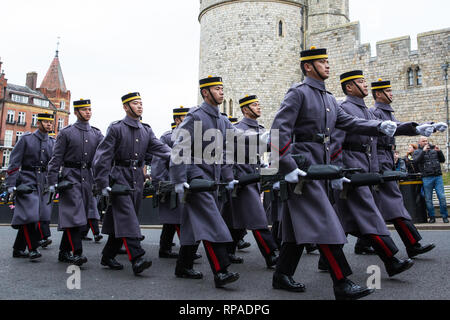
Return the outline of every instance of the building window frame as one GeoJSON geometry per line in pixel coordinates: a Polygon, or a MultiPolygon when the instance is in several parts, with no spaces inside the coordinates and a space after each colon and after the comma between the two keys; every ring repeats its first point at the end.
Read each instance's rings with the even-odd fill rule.
{"type": "Polygon", "coordinates": [[[423,84],[423,76],[421,68],[418,66],[416,66],[415,71],[415,82],[416,86],[422,86],[423,84]]]}
{"type": "Polygon", "coordinates": [[[29,100],[29,97],[23,95],[15,94],[11,94],[11,97],[12,101],[19,103],[28,104],[29,100]]]}
{"type": "Polygon", "coordinates": [[[24,126],[26,125],[26,112],[20,111],[19,110],[18,115],[17,125],[24,126]]]}
{"type": "Polygon", "coordinates": [[[13,110],[8,110],[7,112],[7,116],[6,123],[9,124],[15,124],[15,111],[13,110]]]}
{"type": "Polygon", "coordinates": [[[60,108],[61,110],[65,110],[66,108],[66,104],[64,100],[61,100],[60,103],[60,108]]]}
{"type": "Polygon", "coordinates": [[[59,118],[58,121],[58,131],[60,131],[63,127],[64,129],[64,118],[59,118]]]}
{"type": "Polygon", "coordinates": [[[7,168],[9,165],[10,158],[11,152],[11,150],[5,149],[4,151],[3,149],[2,162],[2,166],[3,168],[7,168]]]}
{"type": "Polygon", "coordinates": [[[277,36],[280,38],[284,38],[286,33],[286,24],[284,20],[285,19],[280,18],[278,19],[277,20],[276,26],[277,32],[277,36]]]}
{"type": "Polygon", "coordinates": [[[7,147],[12,147],[13,140],[13,136],[14,132],[13,130],[5,130],[4,142],[4,146],[7,147]]]}
{"type": "Polygon", "coordinates": [[[31,125],[32,127],[36,127],[38,126],[37,123],[38,119],[37,121],[38,114],[33,114],[32,117],[32,121],[31,125]]]}

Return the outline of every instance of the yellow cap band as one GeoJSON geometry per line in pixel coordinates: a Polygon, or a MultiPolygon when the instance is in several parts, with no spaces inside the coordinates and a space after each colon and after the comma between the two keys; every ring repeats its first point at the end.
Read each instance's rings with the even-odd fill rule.
{"type": "Polygon", "coordinates": [[[139,99],[141,99],[141,97],[139,96],[134,96],[136,97],[132,97],[127,99],[122,102],[124,104],[131,101],[139,99]]]}
{"type": "Polygon", "coordinates": [[[388,85],[384,86],[372,87],[372,90],[376,90],[388,88],[392,88],[392,87],[391,85],[388,85]]]}
{"type": "Polygon", "coordinates": [[[223,85],[223,82],[214,82],[212,83],[208,83],[201,85],[200,84],[200,88],[208,87],[212,86],[223,85]]]}
{"type": "Polygon", "coordinates": [[[188,114],[188,112],[185,112],[181,113],[173,113],[174,116],[184,116],[188,114]]]}
{"type": "Polygon", "coordinates": [[[42,118],[38,117],[37,120],[43,120],[54,121],[54,119],[52,118],[42,118]]]}
{"type": "Polygon", "coordinates": [[[255,102],[256,102],[260,101],[257,99],[253,99],[255,100],[250,100],[245,102],[241,104],[240,103],[240,107],[241,107],[251,104],[255,102]]]}
{"type": "Polygon", "coordinates": [[[365,77],[362,75],[355,75],[357,76],[352,76],[341,80],[341,83],[343,83],[351,80],[363,78],[365,77]]]}
{"type": "Polygon", "coordinates": [[[75,108],[80,108],[87,107],[91,107],[91,104],[88,104],[84,105],[77,105],[73,107],[75,108]]]}
{"type": "Polygon", "coordinates": [[[303,57],[299,60],[304,61],[315,60],[320,59],[324,59],[328,58],[328,55],[315,55],[317,56],[313,56],[303,57]]]}

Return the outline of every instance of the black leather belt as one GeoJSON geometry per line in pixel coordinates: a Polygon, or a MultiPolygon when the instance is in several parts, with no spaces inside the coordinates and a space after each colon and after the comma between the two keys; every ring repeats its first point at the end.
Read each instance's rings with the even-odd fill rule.
{"type": "Polygon", "coordinates": [[[377,149],[380,150],[382,150],[393,151],[394,147],[394,145],[377,145],[377,149]]]}
{"type": "Polygon", "coordinates": [[[66,168],[83,169],[91,169],[92,164],[91,163],[81,162],[64,162],[64,167],[66,168]]]}
{"type": "Polygon", "coordinates": [[[304,135],[294,135],[293,139],[293,143],[299,143],[304,142],[325,144],[328,143],[330,141],[330,137],[328,135],[319,133],[320,134],[304,135]]]}
{"type": "Polygon", "coordinates": [[[114,166],[127,167],[143,167],[144,163],[143,161],[137,160],[115,160],[114,162],[114,166]]]}
{"type": "Polygon", "coordinates": [[[372,150],[371,145],[363,144],[348,143],[344,143],[343,148],[345,150],[363,153],[367,154],[371,154],[372,152],[372,150]]]}
{"type": "Polygon", "coordinates": [[[24,171],[29,171],[34,172],[36,171],[41,172],[45,172],[47,171],[47,167],[39,166],[21,166],[21,170],[24,171]]]}

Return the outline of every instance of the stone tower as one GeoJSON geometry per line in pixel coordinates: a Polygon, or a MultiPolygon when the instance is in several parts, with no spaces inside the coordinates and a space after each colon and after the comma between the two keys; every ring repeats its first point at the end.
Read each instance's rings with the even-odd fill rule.
{"type": "Polygon", "coordinates": [[[286,92],[293,83],[301,81],[301,73],[299,59],[305,37],[305,0],[253,0],[201,0],[199,19],[201,26],[199,79],[210,75],[221,76],[224,81],[225,102],[220,109],[228,114],[242,118],[238,100],[246,95],[257,94],[264,112],[260,123],[270,128],[274,113],[278,110],[286,92]]]}
{"type": "Polygon", "coordinates": [[[307,27],[309,33],[318,32],[328,28],[344,24],[350,22],[349,15],[349,0],[308,0],[307,27]]]}

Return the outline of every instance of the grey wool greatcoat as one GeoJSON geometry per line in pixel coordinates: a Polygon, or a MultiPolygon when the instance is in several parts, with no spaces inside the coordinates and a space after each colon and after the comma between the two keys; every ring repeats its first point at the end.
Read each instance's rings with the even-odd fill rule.
{"type": "MultiPolygon", "coordinates": [[[[307,77],[304,82],[293,86],[286,95],[274,120],[272,130],[279,130],[279,151],[272,146],[272,152],[280,152],[280,173],[285,175],[291,173],[298,167],[292,155],[303,155],[309,160],[310,164],[330,164],[330,142],[321,143],[311,142],[295,142],[294,136],[303,136],[322,133],[329,136],[335,128],[342,129],[349,132],[375,136],[379,135],[380,121],[359,119],[349,115],[340,107],[332,94],[326,91],[324,82],[307,77]]],[[[329,200],[329,190],[328,183],[323,181],[313,181],[305,185],[302,196],[291,192],[289,200],[282,207],[281,229],[283,242],[302,244],[314,243],[319,244],[345,244],[347,241],[345,233],[333,207],[329,200]]]]}
{"type": "Polygon", "coordinates": [[[52,155],[55,139],[38,130],[33,133],[25,133],[16,144],[10,156],[10,161],[7,173],[6,184],[7,187],[16,187],[23,184],[32,187],[36,190],[30,194],[22,195],[17,194],[12,222],[13,227],[20,225],[42,221],[46,222],[51,220],[52,204],[47,205],[48,200],[46,171],[48,163],[52,155]],[[39,168],[45,168],[44,170],[39,168]]]}
{"type": "MultiPolygon", "coordinates": [[[[388,182],[382,185],[375,191],[374,196],[377,204],[382,214],[385,221],[390,221],[399,218],[403,218],[409,220],[413,220],[404,205],[403,198],[397,182],[393,182],[388,182]]],[[[405,136],[417,136],[416,128],[418,123],[410,122],[400,123],[395,117],[393,108],[389,105],[377,102],[376,101],[374,108],[369,109],[379,120],[388,120],[396,122],[398,125],[396,136],[404,135],[405,136]]],[[[383,137],[378,139],[378,157],[379,167],[381,171],[395,171],[394,159],[394,155],[392,147],[395,146],[395,137],[383,137]],[[392,149],[387,150],[388,146],[392,149]],[[386,148],[381,148],[382,145],[386,148]]]]}
{"type": "MultiPolygon", "coordinates": [[[[223,213],[224,218],[232,228],[236,229],[259,230],[268,228],[268,223],[266,213],[261,200],[261,192],[259,184],[252,184],[239,189],[237,198],[231,198],[230,196],[231,205],[227,205],[223,213]]],[[[245,145],[246,153],[246,164],[235,164],[233,168],[235,179],[238,180],[245,175],[256,173],[259,171],[259,164],[249,164],[249,146],[247,142],[245,145]]],[[[253,131],[259,133],[264,133],[264,127],[259,125],[257,121],[247,118],[245,118],[235,125],[236,128],[245,131],[253,131]]],[[[254,139],[257,144],[258,140],[254,139]]]]}
{"type": "MultiPolygon", "coordinates": [[[[227,182],[231,182],[233,178],[232,166],[221,164],[222,161],[218,160],[211,164],[206,163],[205,159],[196,157],[194,150],[194,139],[200,141],[199,148],[202,152],[213,142],[209,141],[203,141],[204,132],[211,129],[219,131],[225,140],[227,129],[235,130],[230,121],[224,116],[220,114],[218,107],[212,106],[204,102],[199,106],[191,109],[185,119],[176,131],[185,130],[179,132],[189,132],[191,140],[186,140],[187,144],[191,146],[191,164],[184,163],[178,164],[171,161],[170,168],[170,175],[171,181],[178,184],[186,182],[188,183],[194,179],[204,179],[217,182],[220,182],[221,177],[227,182]],[[196,122],[200,124],[195,136],[194,135],[194,123],[196,122]]],[[[223,219],[220,212],[219,207],[218,192],[204,192],[189,195],[182,209],[181,232],[180,241],[181,245],[193,245],[203,240],[215,243],[225,243],[233,241],[228,228],[223,219]]],[[[180,145],[182,139],[178,138],[174,144],[174,152],[178,145],[180,145]]],[[[225,146],[223,141],[217,141],[217,144],[225,146]]]]}
{"type": "Polygon", "coordinates": [[[53,156],[49,163],[48,175],[47,176],[49,185],[53,185],[65,180],[74,184],[70,190],[62,191],[59,194],[59,221],[58,226],[60,230],[68,228],[79,227],[84,226],[88,223],[87,219],[101,220],[97,208],[97,200],[93,194],[93,190],[94,180],[91,166],[97,147],[103,139],[103,135],[99,129],[90,126],[88,122],[77,121],[75,124],[67,126],[59,132],[54,149],[53,156]],[[80,168],[76,168],[64,167],[72,165],[80,165],[80,168]],[[61,177],[59,180],[59,173],[61,169],[61,177]]]}
{"type": "MultiPolygon", "coordinates": [[[[151,170],[152,182],[157,189],[159,182],[164,181],[169,181],[169,168],[170,162],[169,160],[154,156],[151,163],[151,170]]],[[[181,217],[182,209],[181,204],[174,209],[170,209],[170,202],[166,201],[165,203],[159,203],[159,220],[161,224],[181,224],[181,217]]],[[[173,145],[172,138],[172,131],[168,131],[161,136],[160,141],[172,148],[173,145]]]]}
{"type": "Polygon", "coordinates": [[[157,139],[150,126],[127,116],[122,120],[110,124],[105,137],[99,145],[94,157],[93,164],[95,182],[101,190],[116,183],[134,189],[131,195],[111,196],[112,204],[106,212],[103,223],[102,233],[115,236],[117,238],[141,238],[141,233],[138,218],[139,209],[142,201],[144,178],[143,167],[152,155],[170,159],[170,148],[157,139]],[[129,166],[121,166],[116,164],[125,161],[131,162],[129,166]]]}
{"type": "MultiPolygon", "coordinates": [[[[349,190],[347,199],[340,199],[340,195],[341,191],[334,191],[335,208],[345,232],[356,236],[373,234],[386,236],[390,234],[385,222],[375,202],[371,188],[367,186],[349,190]]],[[[377,142],[379,138],[348,133],[339,129],[332,131],[331,142],[331,159],[333,164],[346,168],[362,168],[364,173],[378,173],[377,142]],[[365,153],[356,151],[350,149],[354,146],[370,146],[370,150],[365,153]]],[[[341,105],[342,109],[349,114],[362,119],[372,120],[376,119],[365,104],[364,99],[352,96],[347,96],[345,101],[341,105]]]]}

